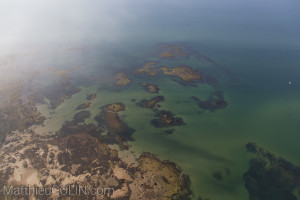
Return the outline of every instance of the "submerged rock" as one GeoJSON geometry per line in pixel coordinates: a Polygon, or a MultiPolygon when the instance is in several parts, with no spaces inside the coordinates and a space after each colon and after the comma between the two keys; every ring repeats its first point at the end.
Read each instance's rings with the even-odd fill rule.
{"type": "Polygon", "coordinates": [[[164,127],[169,127],[173,126],[184,125],[183,119],[179,117],[175,117],[173,113],[169,111],[166,111],[162,110],[157,112],[158,119],[155,119],[151,121],[151,124],[154,126],[159,128],[164,127]]]}
{"type": "Polygon", "coordinates": [[[81,89],[75,85],[74,84],[69,77],[65,77],[56,82],[54,82],[51,84],[42,89],[41,94],[42,95],[50,101],[50,107],[51,109],[55,109],[60,105],[67,99],[71,98],[72,96],[73,95],[81,91],[81,89]]]}
{"type": "Polygon", "coordinates": [[[212,111],[216,110],[217,109],[221,109],[227,107],[228,103],[225,100],[223,94],[224,93],[220,91],[216,91],[212,93],[211,93],[208,99],[209,100],[201,100],[198,98],[194,96],[191,97],[193,101],[194,100],[197,103],[198,107],[212,111]]]}
{"type": "Polygon", "coordinates": [[[273,154],[265,150],[261,147],[257,147],[254,143],[248,143],[246,146],[248,151],[255,154],[255,158],[250,159],[250,167],[248,171],[244,174],[243,178],[245,182],[245,186],[248,191],[250,200],[298,200],[294,194],[294,190],[300,187],[300,167],[295,166],[291,163],[282,158],[277,157],[273,154]]]}
{"type": "Polygon", "coordinates": [[[162,96],[156,96],[149,100],[144,99],[140,101],[137,105],[142,106],[140,107],[148,108],[152,109],[153,108],[157,105],[158,105],[159,102],[164,101],[165,101],[165,98],[162,96]]]}
{"type": "Polygon", "coordinates": [[[212,173],[212,176],[216,179],[220,181],[223,180],[223,176],[221,172],[217,171],[216,171],[212,173]]]}
{"type": "Polygon", "coordinates": [[[91,100],[90,101],[94,100],[97,96],[97,94],[96,93],[92,93],[88,95],[87,96],[87,100],[91,100]]]}
{"type": "Polygon", "coordinates": [[[168,129],[170,130],[165,130],[164,132],[169,135],[174,133],[175,129],[168,129]]]}
{"type": "Polygon", "coordinates": [[[164,44],[166,45],[162,45],[160,50],[159,57],[168,59],[175,58],[179,57],[188,58],[188,56],[182,49],[179,45],[171,44],[173,45],[168,45],[164,44]]]}
{"type": "Polygon", "coordinates": [[[104,135],[100,135],[99,138],[102,141],[109,144],[119,144],[121,148],[129,148],[126,144],[127,141],[131,141],[133,140],[132,135],[134,131],[134,129],[130,128],[127,124],[120,119],[118,112],[126,110],[125,109],[125,105],[122,103],[113,103],[102,107],[102,110],[100,114],[95,117],[96,121],[98,122],[98,126],[101,127],[107,131],[108,132],[104,135]]]}
{"type": "Polygon", "coordinates": [[[77,106],[76,110],[81,110],[89,108],[91,106],[91,102],[89,101],[84,103],[83,103],[78,106],[77,106]]]}

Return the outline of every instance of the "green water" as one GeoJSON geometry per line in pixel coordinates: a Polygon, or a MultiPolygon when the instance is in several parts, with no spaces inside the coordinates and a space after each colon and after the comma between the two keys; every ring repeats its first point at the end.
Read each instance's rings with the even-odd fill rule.
{"type": "MultiPolygon", "coordinates": [[[[161,103],[161,109],[168,110],[183,118],[186,125],[175,128],[174,134],[166,135],[159,129],[152,127],[149,122],[154,118],[154,113],[146,109],[139,107],[128,101],[125,121],[136,130],[133,136],[136,140],[130,143],[135,150],[155,153],[164,159],[172,160],[181,166],[185,173],[190,175],[192,182],[192,188],[196,197],[200,196],[215,199],[249,199],[241,176],[248,170],[250,156],[246,151],[245,146],[246,142],[255,142],[273,153],[299,165],[300,161],[298,153],[300,149],[299,144],[299,127],[296,122],[300,119],[299,95],[297,85],[289,85],[285,79],[279,71],[278,66],[283,64],[285,60],[281,63],[263,60],[259,62],[269,63],[265,69],[260,65],[251,69],[255,72],[240,75],[238,81],[224,81],[222,89],[229,104],[226,108],[214,112],[206,111],[199,113],[200,110],[194,102],[188,102],[192,94],[205,99],[213,89],[205,84],[199,84],[197,88],[187,88],[169,80],[164,79],[154,81],[161,87],[160,94],[165,97],[166,101],[161,103]],[[212,177],[213,171],[220,171],[223,175],[223,180],[219,181],[212,177]],[[230,175],[225,175],[225,169],[230,169],[230,175]],[[273,71],[268,66],[273,65],[277,69],[273,71]],[[273,76],[267,76],[268,72],[273,76]]],[[[254,60],[253,63],[240,63],[242,67],[255,64],[254,60]]],[[[234,56],[227,56],[227,60],[235,60],[234,56]]]]}

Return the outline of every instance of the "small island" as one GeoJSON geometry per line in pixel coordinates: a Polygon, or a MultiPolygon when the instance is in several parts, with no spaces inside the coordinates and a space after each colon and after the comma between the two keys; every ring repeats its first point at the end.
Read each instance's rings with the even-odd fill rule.
{"type": "Polygon", "coordinates": [[[116,79],[116,84],[120,86],[127,86],[131,81],[128,77],[124,72],[121,72],[117,73],[114,77],[115,81],[116,79]]]}

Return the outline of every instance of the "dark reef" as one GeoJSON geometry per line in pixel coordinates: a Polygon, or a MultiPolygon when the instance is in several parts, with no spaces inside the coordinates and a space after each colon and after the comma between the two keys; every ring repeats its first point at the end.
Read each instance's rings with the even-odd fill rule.
{"type": "Polygon", "coordinates": [[[150,109],[154,108],[157,104],[158,102],[165,101],[165,98],[162,96],[156,96],[149,100],[144,99],[140,101],[137,105],[138,105],[145,108],[150,108],[150,109]]]}
{"type": "Polygon", "coordinates": [[[165,130],[164,132],[169,135],[174,133],[175,129],[168,129],[170,130],[165,130]]]}
{"type": "Polygon", "coordinates": [[[91,106],[91,102],[88,101],[88,102],[83,103],[78,106],[77,106],[76,110],[81,110],[89,108],[91,106]]]}
{"type": "Polygon", "coordinates": [[[197,104],[199,108],[206,109],[212,111],[216,110],[217,109],[221,109],[227,107],[228,103],[225,100],[223,94],[224,93],[220,91],[216,91],[212,93],[211,93],[208,99],[209,100],[204,100],[204,101],[194,96],[191,97],[197,104]]]}
{"type": "Polygon", "coordinates": [[[126,106],[122,103],[114,103],[102,107],[102,110],[100,114],[95,117],[96,121],[98,122],[98,126],[103,127],[103,129],[107,130],[107,134],[99,136],[99,139],[104,142],[110,144],[118,144],[123,148],[127,148],[124,142],[134,140],[132,137],[134,130],[121,120],[118,113],[120,111],[124,111],[126,106]]]}
{"type": "Polygon", "coordinates": [[[92,93],[88,95],[87,96],[87,100],[94,100],[97,96],[97,94],[96,93],[92,93]]]}
{"type": "Polygon", "coordinates": [[[216,171],[212,173],[212,175],[215,179],[220,181],[223,180],[223,176],[221,172],[217,171],[216,171]]]}
{"type": "Polygon", "coordinates": [[[250,167],[243,177],[245,182],[245,186],[249,193],[249,200],[297,200],[297,198],[293,193],[295,189],[299,188],[300,184],[300,167],[296,167],[291,163],[282,158],[278,157],[271,153],[265,150],[261,147],[257,147],[254,143],[248,143],[246,146],[248,152],[254,153],[257,157],[250,159],[250,167]]]}
{"type": "Polygon", "coordinates": [[[169,111],[161,110],[162,111],[157,111],[157,113],[158,119],[155,119],[151,121],[151,124],[154,126],[159,128],[164,127],[168,127],[175,126],[184,125],[183,119],[179,117],[175,117],[173,113],[169,111]]]}

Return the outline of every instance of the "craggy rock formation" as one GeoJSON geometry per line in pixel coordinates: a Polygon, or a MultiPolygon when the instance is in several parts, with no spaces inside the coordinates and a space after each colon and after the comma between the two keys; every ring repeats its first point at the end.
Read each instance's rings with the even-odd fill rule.
{"type": "Polygon", "coordinates": [[[173,113],[169,111],[160,110],[162,111],[157,111],[157,113],[158,119],[155,119],[151,121],[151,123],[153,126],[161,128],[162,127],[168,127],[173,126],[184,125],[183,119],[179,117],[175,117],[173,113]]]}
{"type": "Polygon", "coordinates": [[[248,143],[246,146],[248,152],[255,154],[255,157],[250,160],[250,167],[248,171],[244,174],[243,178],[245,182],[245,186],[249,193],[249,199],[252,200],[298,200],[294,193],[298,193],[298,197],[300,194],[299,188],[300,186],[300,167],[295,166],[291,163],[282,158],[276,156],[253,143],[248,143]]]}
{"type": "Polygon", "coordinates": [[[87,96],[87,100],[91,100],[90,101],[94,100],[97,96],[97,94],[96,93],[92,93],[88,95],[87,96]]]}
{"type": "Polygon", "coordinates": [[[149,100],[144,99],[142,100],[138,103],[136,104],[138,105],[145,108],[150,108],[150,109],[154,108],[157,104],[158,103],[165,100],[166,99],[162,96],[156,96],[149,100]]]}
{"type": "Polygon", "coordinates": [[[157,85],[154,85],[144,82],[141,84],[142,86],[147,92],[152,93],[158,93],[159,91],[159,89],[157,85]]]}
{"type": "Polygon", "coordinates": [[[76,110],[81,110],[89,108],[91,106],[91,102],[89,101],[84,103],[83,103],[78,106],[77,106],[76,110]]]}
{"type": "MultiPolygon", "coordinates": [[[[174,163],[167,161],[162,161],[153,155],[148,153],[143,154],[137,158],[133,155],[128,155],[136,158],[135,163],[129,163],[119,156],[118,150],[113,149],[103,140],[102,135],[104,131],[103,127],[109,132],[105,133],[112,139],[121,140],[124,144],[128,138],[123,137],[123,128],[129,128],[119,119],[118,112],[126,109],[123,103],[115,103],[104,106],[100,114],[96,118],[99,123],[99,127],[91,124],[85,124],[83,121],[91,115],[88,111],[80,111],[74,116],[72,121],[66,123],[56,135],[52,136],[41,136],[31,132],[13,132],[5,138],[4,144],[0,150],[0,199],[38,199],[42,200],[51,199],[124,199],[138,199],[189,200],[191,194],[189,177],[183,174],[181,169],[174,163]],[[45,189],[49,192],[42,191],[38,193],[14,192],[8,193],[10,186],[14,188],[25,188],[29,186],[45,189]],[[102,192],[97,195],[91,192],[93,188],[100,188],[102,192]],[[78,193],[78,187],[85,188],[86,194],[82,192],[78,193]],[[5,185],[8,190],[3,190],[5,185]]],[[[127,154],[131,154],[129,150],[127,154]]]]}
{"type": "Polygon", "coordinates": [[[222,92],[220,91],[216,91],[212,93],[211,93],[208,99],[209,100],[203,101],[198,98],[194,96],[191,97],[197,104],[199,108],[206,109],[212,111],[217,110],[215,109],[220,109],[225,108],[228,104],[225,100],[222,92]]]}
{"type": "Polygon", "coordinates": [[[124,72],[121,72],[117,73],[114,77],[115,81],[116,79],[116,84],[122,86],[127,86],[131,81],[128,77],[124,72]]]}
{"type": "Polygon", "coordinates": [[[135,175],[134,180],[130,187],[134,191],[144,191],[141,193],[134,193],[133,191],[131,198],[134,199],[155,199],[170,200],[168,199],[181,200],[190,199],[189,196],[191,193],[190,189],[186,186],[190,186],[189,178],[185,175],[181,173],[181,169],[173,163],[168,161],[162,161],[150,154],[142,154],[138,159],[138,171],[135,175]],[[145,179],[150,181],[145,183],[145,179]]]}
{"type": "Polygon", "coordinates": [[[159,55],[159,57],[163,58],[167,58],[168,59],[180,57],[180,58],[184,57],[182,58],[188,58],[188,55],[185,53],[183,51],[178,45],[162,45],[161,48],[159,55]]]}

